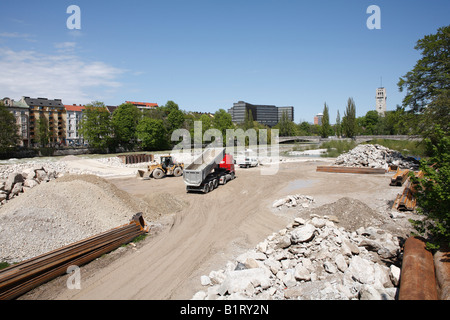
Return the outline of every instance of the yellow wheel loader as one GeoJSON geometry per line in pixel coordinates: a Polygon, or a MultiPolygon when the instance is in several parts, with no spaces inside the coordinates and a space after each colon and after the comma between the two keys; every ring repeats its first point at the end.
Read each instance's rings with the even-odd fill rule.
{"type": "Polygon", "coordinates": [[[159,159],[161,160],[159,164],[152,164],[148,165],[147,171],[142,170],[138,170],[138,176],[145,179],[149,179],[152,177],[156,179],[160,179],[166,176],[173,176],[178,177],[182,175],[184,168],[184,164],[180,163],[174,162],[172,156],[163,156],[159,159]]]}

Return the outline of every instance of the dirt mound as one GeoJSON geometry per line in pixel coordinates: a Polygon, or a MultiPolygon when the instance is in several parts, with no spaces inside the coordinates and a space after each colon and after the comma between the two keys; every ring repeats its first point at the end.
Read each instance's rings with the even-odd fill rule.
{"type": "Polygon", "coordinates": [[[316,214],[320,216],[333,216],[337,218],[338,226],[343,227],[348,231],[355,231],[359,228],[362,227],[366,228],[370,226],[380,225],[381,223],[379,214],[364,203],[356,199],[345,197],[333,203],[328,204],[315,208],[309,210],[308,214],[316,214]]]}

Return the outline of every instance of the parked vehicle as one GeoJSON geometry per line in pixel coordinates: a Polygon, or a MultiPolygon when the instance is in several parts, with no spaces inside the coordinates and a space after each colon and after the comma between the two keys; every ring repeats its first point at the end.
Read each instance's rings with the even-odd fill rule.
{"type": "Polygon", "coordinates": [[[200,192],[207,193],[215,189],[220,185],[224,185],[229,181],[235,179],[235,169],[233,156],[225,153],[225,148],[208,148],[194,162],[185,168],[183,176],[187,192],[200,192]]]}
{"type": "Polygon", "coordinates": [[[236,159],[236,164],[241,168],[245,168],[254,167],[258,166],[259,162],[256,156],[254,156],[252,151],[250,150],[248,150],[244,152],[239,154],[238,155],[236,159]]]}

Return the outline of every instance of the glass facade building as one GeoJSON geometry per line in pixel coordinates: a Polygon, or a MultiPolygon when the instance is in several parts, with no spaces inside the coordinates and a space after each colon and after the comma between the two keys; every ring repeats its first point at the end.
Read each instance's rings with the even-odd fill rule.
{"type": "Polygon", "coordinates": [[[293,121],[294,115],[294,107],[277,107],[273,105],[254,105],[247,103],[243,101],[239,101],[238,103],[234,103],[232,108],[227,111],[232,117],[232,121],[235,123],[244,123],[246,115],[250,111],[254,120],[264,125],[271,127],[275,126],[280,120],[282,116],[283,112],[286,112],[290,121],[293,121]]]}

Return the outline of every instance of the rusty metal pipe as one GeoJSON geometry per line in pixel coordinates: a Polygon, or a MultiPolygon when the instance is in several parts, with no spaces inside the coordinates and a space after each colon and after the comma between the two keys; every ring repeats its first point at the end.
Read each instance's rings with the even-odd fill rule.
{"type": "Polygon", "coordinates": [[[417,237],[409,237],[405,243],[400,282],[399,300],[438,300],[436,281],[434,262],[432,253],[426,249],[426,245],[424,239],[417,237]]]}

